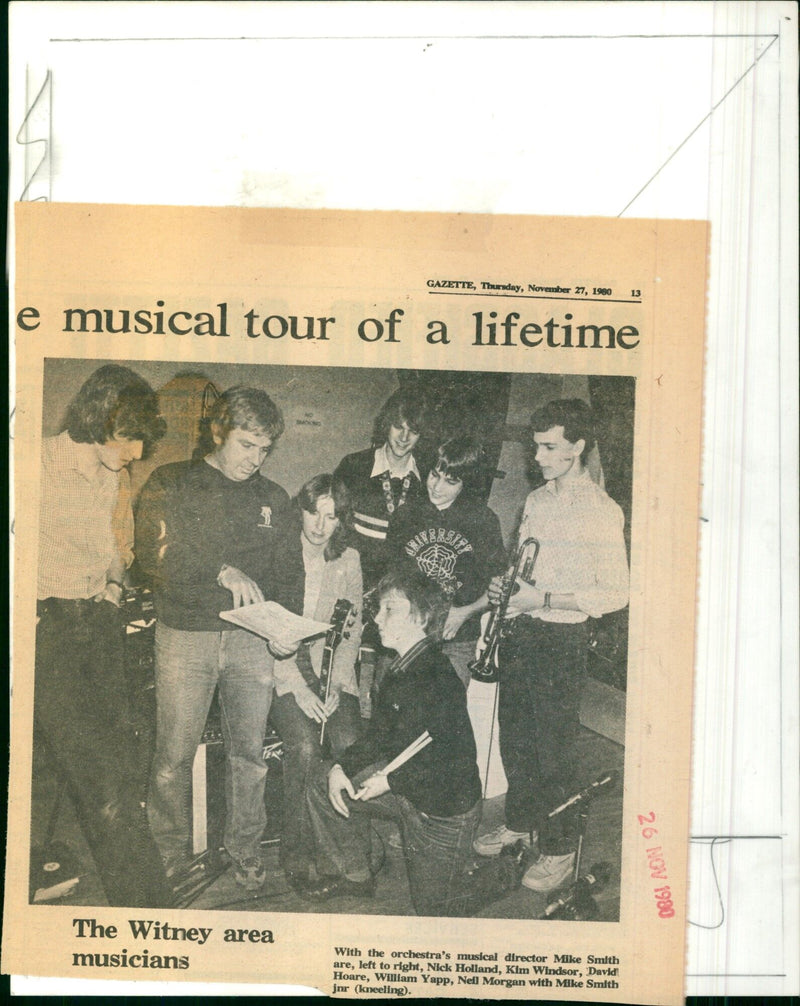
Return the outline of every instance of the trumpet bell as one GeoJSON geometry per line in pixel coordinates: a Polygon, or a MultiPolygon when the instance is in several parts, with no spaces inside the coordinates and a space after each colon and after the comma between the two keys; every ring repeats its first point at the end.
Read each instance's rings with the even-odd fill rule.
{"type": "Polygon", "coordinates": [[[487,662],[480,658],[471,662],[468,666],[472,679],[479,682],[488,683],[496,683],[499,679],[499,674],[498,669],[494,662],[487,662]]]}

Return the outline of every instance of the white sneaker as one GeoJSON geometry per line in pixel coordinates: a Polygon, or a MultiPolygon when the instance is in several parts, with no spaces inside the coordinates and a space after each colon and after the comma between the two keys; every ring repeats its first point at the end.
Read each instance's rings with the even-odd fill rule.
{"type": "Polygon", "coordinates": [[[548,892],[553,891],[565,884],[574,869],[575,852],[560,856],[552,856],[542,855],[528,868],[522,880],[522,885],[531,890],[541,892],[548,892]]]}
{"type": "Polygon", "coordinates": [[[485,856],[497,855],[507,846],[513,845],[517,841],[521,840],[530,847],[531,837],[529,833],[512,831],[502,824],[493,830],[477,838],[473,844],[473,849],[478,855],[485,856]]]}

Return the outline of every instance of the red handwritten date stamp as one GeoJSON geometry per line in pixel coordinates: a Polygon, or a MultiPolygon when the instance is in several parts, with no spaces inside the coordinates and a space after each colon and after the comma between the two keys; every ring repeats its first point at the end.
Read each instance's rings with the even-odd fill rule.
{"type": "MultiPolygon", "coordinates": [[[[661,846],[653,846],[645,849],[648,860],[648,867],[652,879],[664,882],[663,886],[655,887],[653,891],[659,918],[674,918],[675,911],[670,888],[667,884],[666,864],[661,846]]],[[[642,836],[646,840],[650,841],[658,834],[658,830],[655,826],[656,817],[655,812],[651,811],[646,814],[638,814],[638,821],[642,836]]]]}

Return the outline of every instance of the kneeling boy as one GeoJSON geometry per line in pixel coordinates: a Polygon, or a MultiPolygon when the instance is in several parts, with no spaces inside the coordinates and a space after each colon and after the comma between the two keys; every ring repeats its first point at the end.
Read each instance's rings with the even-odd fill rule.
{"type": "Polygon", "coordinates": [[[437,640],[449,603],[436,584],[410,569],[389,572],[378,585],[380,607],[375,620],[384,646],[398,653],[385,679],[367,732],[344,752],[341,763],[318,775],[308,792],[308,804],[314,831],[318,877],[301,892],[314,901],[342,895],[369,896],[375,889],[370,867],[370,815],[391,818],[399,822],[414,908],[419,915],[466,916],[518,886],[525,849],[521,842],[474,869],[471,848],[480,815],[481,792],[474,737],[467,711],[465,690],[448,659],[442,653],[437,640]],[[385,767],[427,730],[433,741],[405,763],[387,774],[385,767]]]}

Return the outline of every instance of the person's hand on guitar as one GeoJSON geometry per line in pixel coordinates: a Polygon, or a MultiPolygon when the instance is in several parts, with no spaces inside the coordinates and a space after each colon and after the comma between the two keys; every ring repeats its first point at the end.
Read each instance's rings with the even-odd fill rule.
{"type": "Polygon", "coordinates": [[[296,703],[303,713],[309,718],[320,724],[325,722],[338,704],[338,698],[333,709],[327,707],[323,701],[309,686],[304,684],[302,687],[298,687],[293,693],[296,703]]]}
{"type": "Polygon", "coordinates": [[[339,707],[341,695],[340,691],[331,689],[327,701],[324,706],[325,714],[328,719],[339,707]]]}

